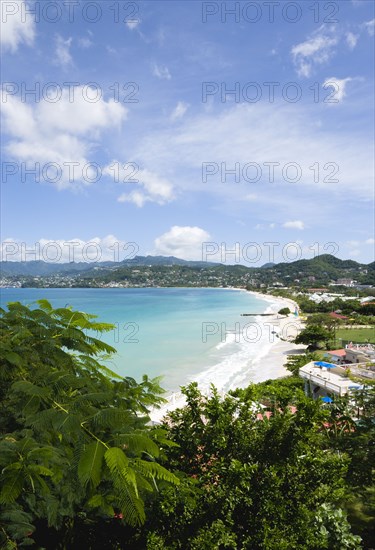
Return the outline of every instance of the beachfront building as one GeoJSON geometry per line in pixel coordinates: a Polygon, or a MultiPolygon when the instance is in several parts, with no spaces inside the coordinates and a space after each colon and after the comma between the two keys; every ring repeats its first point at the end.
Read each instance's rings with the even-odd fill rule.
{"type": "Polygon", "coordinates": [[[305,382],[305,391],[307,395],[312,395],[314,399],[335,395],[342,397],[361,388],[361,384],[355,382],[348,376],[351,375],[365,382],[368,380],[375,380],[375,346],[368,344],[355,344],[351,343],[343,349],[330,351],[326,354],[332,362],[317,361],[313,361],[300,368],[299,375],[305,382]]]}
{"type": "Polygon", "coordinates": [[[344,349],[340,349],[336,350],[331,350],[326,353],[326,356],[328,356],[329,361],[332,362],[339,364],[345,362],[346,354],[346,350],[344,349]]]}
{"type": "Polygon", "coordinates": [[[362,363],[366,362],[375,361],[375,346],[368,344],[348,344],[345,349],[346,354],[345,357],[346,362],[351,363],[362,363]]]}
{"type": "Polygon", "coordinates": [[[355,364],[372,362],[375,363],[375,346],[371,344],[367,343],[362,343],[356,344],[350,343],[345,346],[345,348],[336,350],[327,351],[325,355],[331,362],[339,364],[355,364]]]}
{"type": "MultiPolygon", "coordinates": [[[[330,395],[335,395],[341,397],[348,395],[350,396],[353,392],[361,388],[361,384],[352,381],[347,375],[347,368],[320,361],[318,362],[310,362],[299,369],[299,376],[305,380],[305,394],[313,396],[314,399],[324,398],[330,395]]],[[[368,378],[375,378],[375,372],[369,372],[368,378]]]]}
{"type": "Polygon", "coordinates": [[[340,278],[336,280],[336,285],[343,286],[352,287],[357,281],[354,280],[349,278],[340,278]]]}

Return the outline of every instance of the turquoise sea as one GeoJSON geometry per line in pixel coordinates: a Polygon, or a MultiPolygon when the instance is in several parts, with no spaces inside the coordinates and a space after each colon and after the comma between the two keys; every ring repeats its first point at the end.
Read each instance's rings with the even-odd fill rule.
{"type": "Polygon", "coordinates": [[[41,298],[48,299],[54,307],[71,306],[76,309],[97,315],[99,320],[115,324],[115,329],[102,337],[118,350],[108,366],[123,376],[130,376],[139,381],[143,373],[151,377],[163,375],[162,386],[168,390],[174,390],[192,380],[198,380],[200,385],[208,387],[212,381],[222,390],[226,390],[251,379],[252,363],[257,355],[270,346],[265,330],[260,332],[254,324],[262,322],[260,317],[241,317],[241,313],[263,313],[270,306],[270,302],[246,292],[228,289],[156,288],[122,289],[115,288],[97,289],[27,289],[1,288],[0,298],[2,308],[10,301],[19,301],[24,304],[30,304],[41,298]],[[247,326],[245,342],[243,336],[243,326],[247,326]],[[248,327],[253,321],[254,327],[248,327]]]}

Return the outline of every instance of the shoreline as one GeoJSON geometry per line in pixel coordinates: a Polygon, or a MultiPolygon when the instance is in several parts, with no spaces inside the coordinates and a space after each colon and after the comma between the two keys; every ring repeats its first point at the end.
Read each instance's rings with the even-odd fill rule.
{"type": "MultiPolygon", "coordinates": [[[[270,379],[282,378],[291,374],[284,366],[288,355],[305,353],[306,346],[295,344],[291,342],[303,326],[302,320],[292,314],[286,316],[279,316],[278,311],[287,305],[294,310],[297,305],[293,300],[281,297],[268,296],[258,292],[234,288],[230,290],[242,290],[250,293],[258,298],[270,303],[264,312],[269,312],[271,316],[265,318],[258,315],[254,315],[255,323],[260,325],[269,338],[267,347],[261,348],[251,362],[248,371],[243,374],[243,381],[226,390],[218,384],[218,380],[210,380],[216,387],[223,398],[227,392],[235,387],[245,388],[252,383],[258,383],[270,379]]],[[[152,410],[150,414],[151,422],[159,423],[167,413],[185,405],[186,400],[179,390],[166,397],[167,403],[160,408],[152,410]]],[[[199,378],[208,373],[210,368],[200,374],[192,377],[191,382],[198,381],[198,386],[202,393],[208,395],[210,392],[207,384],[199,385],[199,378]]]]}
{"type": "MultiPolygon", "coordinates": [[[[259,308],[260,312],[247,317],[238,317],[238,329],[235,319],[230,326],[230,329],[236,328],[225,333],[224,339],[213,350],[215,359],[213,363],[199,362],[183,385],[196,381],[202,393],[208,392],[212,382],[223,395],[228,391],[237,387],[245,387],[252,383],[256,383],[271,379],[276,379],[291,374],[284,367],[288,355],[304,352],[306,346],[297,346],[290,341],[302,327],[302,320],[292,314],[286,317],[281,317],[277,312],[283,307],[288,306],[293,312],[296,305],[294,301],[287,298],[267,295],[253,290],[249,291],[244,288],[232,287],[163,287],[166,291],[173,288],[191,290],[218,290],[242,292],[247,293],[257,301],[263,302],[253,309],[259,308]]],[[[151,415],[153,420],[160,419],[167,411],[183,406],[184,402],[178,389],[182,383],[170,385],[170,389],[166,394],[168,401],[161,409],[152,411],[151,415]]],[[[246,299],[236,299],[238,315],[252,310],[253,306],[246,303],[246,299]]],[[[42,293],[44,289],[33,289],[42,293]]],[[[99,289],[95,289],[90,289],[94,292],[99,289]]],[[[83,289],[73,289],[79,291],[83,289]]]]}

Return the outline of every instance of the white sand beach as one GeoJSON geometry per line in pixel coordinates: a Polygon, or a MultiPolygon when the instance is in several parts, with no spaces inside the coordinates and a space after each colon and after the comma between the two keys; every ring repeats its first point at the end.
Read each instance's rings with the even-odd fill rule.
{"type": "Polygon", "coordinates": [[[307,346],[303,345],[297,345],[292,342],[304,326],[300,316],[296,316],[292,313],[286,317],[278,314],[277,312],[284,307],[288,307],[293,313],[298,304],[290,299],[278,297],[273,297],[254,292],[252,293],[270,302],[269,311],[275,314],[271,317],[267,317],[265,323],[271,323],[273,327],[272,330],[276,331],[277,335],[270,343],[271,344],[267,351],[264,355],[258,355],[254,363],[257,367],[255,377],[250,381],[255,382],[260,382],[269,379],[273,379],[285,376],[290,374],[284,366],[287,360],[288,355],[304,353],[307,346]]]}
{"type": "MultiPolygon", "coordinates": [[[[276,313],[284,307],[288,307],[294,313],[297,304],[289,299],[264,295],[260,293],[251,292],[255,295],[270,304],[266,311],[267,316],[255,316],[256,322],[266,336],[266,345],[261,347],[251,363],[249,369],[244,371],[242,365],[238,365],[238,372],[236,371],[237,365],[231,363],[229,373],[224,361],[222,365],[217,365],[213,368],[208,369],[191,380],[196,382],[204,394],[209,394],[209,386],[212,382],[224,396],[227,390],[237,387],[245,387],[251,383],[256,383],[271,379],[276,379],[291,374],[284,366],[288,355],[305,353],[306,345],[295,345],[292,341],[303,327],[300,317],[293,314],[282,316],[276,313]],[[231,377],[233,381],[228,383],[231,377]]],[[[168,403],[160,409],[152,411],[151,418],[153,422],[159,422],[166,413],[185,405],[185,397],[179,392],[168,395],[168,403]]]]}

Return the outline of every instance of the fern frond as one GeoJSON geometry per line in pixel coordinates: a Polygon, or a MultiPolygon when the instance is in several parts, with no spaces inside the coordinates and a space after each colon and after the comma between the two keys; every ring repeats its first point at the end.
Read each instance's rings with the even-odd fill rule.
{"type": "Polygon", "coordinates": [[[74,402],[74,408],[80,408],[81,404],[88,403],[98,404],[103,403],[108,403],[112,396],[110,392],[93,392],[82,395],[79,395],[74,402]]]}
{"type": "Polygon", "coordinates": [[[131,486],[137,498],[138,496],[138,491],[135,472],[129,466],[129,460],[123,451],[117,447],[112,447],[105,452],[105,459],[112,476],[112,480],[118,487],[123,488],[131,486]]]}
{"type": "Polygon", "coordinates": [[[24,477],[23,472],[19,469],[16,469],[5,472],[1,481],[2,485],[2,489],[0,493],[0,504],[9,504],[13,502],[17,499],[21,492],[23,487],[24,477]]]}
{"type": "Polygon", "coordinates": [[[179,479],[173,474],[159,464],[155,462],[151,462],[139,459],[133,459],[132,463],[137,471],[142,475],[150,479],[160,479],[175,485],[179,485],[179,479]]]}
{"type": "Polygon", "coordinates": [[[44,387],[38,386],[28,381],[18,381],[12,384],[12,389],[15,391],[24,393],[27,395],[38,397],[48,397],[51,393],[49,387],[44,387]]]}
{"type": "Polygon", "coordinates": [[[86,486],[90,481],[95,488],[100,482],[102,465],[105,449],[104,445],[98,441],[97,441],[87,445],[80,458],[78,466],[78,476],[82,484],[86,486]]]}
{"type": "Polygon", "coordinates": [[[29,416],[26,421],[26,426],[32,426],[33,428],[45,431],[46,430],[50,430],[52,427],[54,422],[61,420],[61,422],[66,418],[66,414],[60,411],[53,409],[47,409],[29,416]]]}
{"type": "Polygon", "coordinates": [[[131,419],[133,415],[127,410],[123,410],[116,408],[106,408],[98,411],[92,418],[93,425],[100,428],[109,428],[113,429],[115,425],[116,426],[124,425],[128,424],[131,419]]]}
{"type": "MultiPolygon", "coordinates": [[[[0,524],[5,530],[8,537],[14,541],[8,539],[9,545],[2,546],[4,543],[0,535],[0,542],[1,548],[16,550],[18,546],[15,541],[20,541],[26,537],[36,529],[32,524],[32,516],[25,512],[15,505],[8,505],[6,510],[0,511],[0,524]]],[[[19,545],[23,547],[23,542],[19,545]]]]}
{"type": "Polygon", "coordinates": [[[159,456],[160,452],[158,445],[148,437],[146,435],[134,433],[135,434],[119,434],[116,438],[116,444],[120,444],[123,445],[127,452],[129,454],[139,455],[143,452],[147,453],[152,456],[157,458],[159,456]]]}
{"type": "MultiPolygon", "coordinates": [[[[121,492],[118,498],[118,502],[126,522],[135,527],[143,524],[146,518],[144,508],[143,502],[131,489],[128,485],[127,487],[122,488],[121,492]]],[[[119,487],[116,488],[120,489],[119,487]]]]}
{"type": "Polygon", "coordinates": [[[154,428],[151,433],[151,435],[155,441],[156,440],[161,446],[166,446],[171,448],[173,447],[177,447],[181,446],[177,443],[168,438],[168,431],[162,428],[154,428]]]}
{"type": "Polygon", "coordinates": [[[127,457],[123,451],[117,447],[112,447],[107,449],[105,453],[105,460],[108,467],[111,472],[114,473],[120,472],[122,470],[127,468],[129,462],[127,457]]]}
{"type": "Polygon", "coordinates": [[[39,464],[31,464],[27,466],[27,471],[35,474],[42,475],[49,477],[53,477],[54,473],[51,469],[39,464]]]}
{"type": "Polygon", "coordinates": [[[38,304],[40,308],[41,309],[49,313],[53,311],[53,309],[49,301],[45,299],[40,299],[35,302],[38,304]]]}
{"type": "Polygon", "coordinates": [[[21,367],[23,363],[21,356],[14,352],[10,351],[6,353],[5,352],[4,359],[5,359],[10,363],[18,367],[21,367]]]}
{"type": "Polygon", "coordinates": [[[58,513],[60,505],[60,502],[54,495],[50,494],[46,495],[45,499],[46,503],[46,512],[48,524],[48,526],[57,528],[58,526],[58,513]]]}

